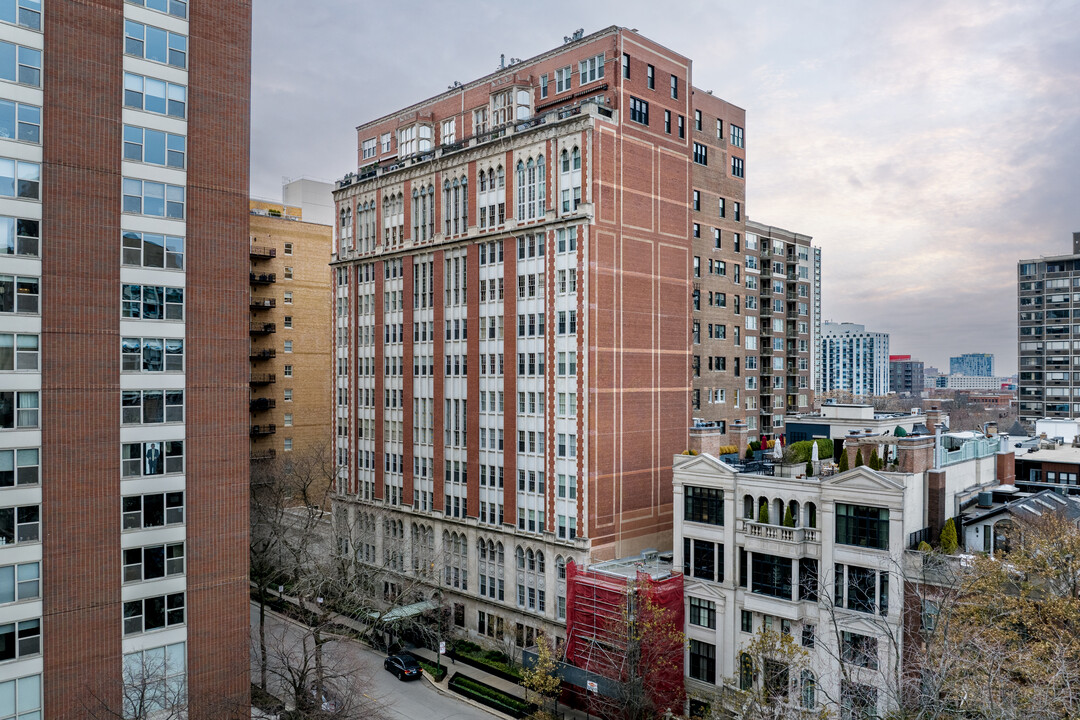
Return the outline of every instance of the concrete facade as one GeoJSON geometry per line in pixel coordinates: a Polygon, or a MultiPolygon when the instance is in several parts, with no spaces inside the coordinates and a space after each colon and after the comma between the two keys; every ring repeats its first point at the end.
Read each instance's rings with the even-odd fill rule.
{"type": "Polygon", "coordinates": [[[1018,265],[1018,293],[1019,417],[1021,422],[1032,423],[1040,418],[1075,418],[1080,416],[1080,403],[1075,402],[1076,392],[1080,392],[1080,378],[1073,371],[1080,359],[1080,341],[1071,340],[1071,315],[1074,302],[1080,299],[1075,290],[1080,284],[1080,231],[1073,234],[1073,254],[1019,260],[1018,265]]]}
{"type": "Polygon", "coordinates": [[[819,395],[826,396],[832,392],[849,393],[857,397],[889,394],[889,337],[888,333],[868,332],[863,325],[851,323],[837,323],[825,322],[822,331],[822,369],[818,389],[819,395]]]}

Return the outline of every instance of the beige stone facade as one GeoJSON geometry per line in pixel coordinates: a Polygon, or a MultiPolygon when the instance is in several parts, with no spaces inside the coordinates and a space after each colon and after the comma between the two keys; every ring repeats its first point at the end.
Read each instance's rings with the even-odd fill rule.
{"type": "Polygon", "coordinates": [[[249,320],[251,375],[250,410],[251,460],[266,459],[328,441],[331,427],[331,273],[329,267],[332,227],[303,221],[301,208],[257,200],[250,200],[250,289],[249,320]]]}

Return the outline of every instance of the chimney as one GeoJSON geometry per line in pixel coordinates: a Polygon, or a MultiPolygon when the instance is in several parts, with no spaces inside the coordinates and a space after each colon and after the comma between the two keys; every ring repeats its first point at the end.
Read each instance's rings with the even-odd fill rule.
{"type": "Polygon", "coordinates": [[[999,452],[996,456],[996,480],[1001,485],[1015,485],[1015,452],[1009,451],[1007,452],[999,452]]]}
{"type": "Polygon", "coordinates": [[[933,433],[937,427],[941,424],[941,413],[939,407],[936,405],[932,405],[926,414],[926,421],[925,423],[929,432],[933,433]]]}

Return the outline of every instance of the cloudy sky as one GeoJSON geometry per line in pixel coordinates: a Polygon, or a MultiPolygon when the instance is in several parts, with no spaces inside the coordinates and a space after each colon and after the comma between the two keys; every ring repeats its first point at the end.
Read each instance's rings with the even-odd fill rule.
{"type": "Polygon", "coordinates": [[[1015,276],[1017,258],[1071,252],[1071,232],[1080,230],[1080,4],[1072,0],[937,0],[809,2],[802,0],[643,2],[637,0],[568,2],[562,0],[376,3],[372,0],[258,0],[254,5],[252,113],[252,194],[279,199],[282,177],[337,178],[356,167],[356,125],[495,70],[500,53],[525,59],[553,47],[578,27],[589,33],[613,24],[629,27],[693,59],[693,83],[747,110],[747,211],[753,219],[813,236],[823,250],[823,311],[825,319],[863,323],[870,329],[891,333],[891,349],[946,369],[949,354],[993,351],[1001,374],[1016,371],[1015,276]]]}

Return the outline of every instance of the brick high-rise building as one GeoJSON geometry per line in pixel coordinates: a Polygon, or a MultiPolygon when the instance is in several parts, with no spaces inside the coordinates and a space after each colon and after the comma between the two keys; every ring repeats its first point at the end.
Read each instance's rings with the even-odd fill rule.
{"type": "MultiPolygon", "coordinates": [[[[300,206],[253,199],[250,203],[250,315],[249,319],[251,375],[251,459],[256,462],[281,456],[283,452],[315,447],[331,442],[332,376],[326,369],[332,363],[331,286],[327,263],[331,248],[333,209],[301,199],[300,206]]],[[[283,187],[286,196],[300,194],[291,192],[298,184],[310,190],[311,200],[330,206],[332,185],[302,178],[283,187]]]]}
{"type": "Polygon", "coordinates": [[[0,229],[0,588],[0,706],[20,717],[81,718],[106,712],[133,718],[164,705],[187,706],[191,718],[240,717],[249,689],[247,581],[247,337],[245,333],[250,43],[250,2],[191,3],[181,0],[92,0],[85,2],[20,0],[0,5],[0,229]]]}
{"type": "Polygon", "coordinates": [[[708,353],[729,358],[728,377],[714,382],[733,392],[724,420],[744,418],[733,397],[758,371],[747,367],[747,340],[756,337],[756,288],[747,295],[744,249],[745,112],[692,85],[691,60],[625,28],[611,27],[591,35],[576,34],[558,47],[358,127],[358,171],[342,180],[337,191],[336,298],[345,308],[337,320],[336,438],[347,468],[338,487],[336,517],[347,517],[353,546],[362,560],[403,555],[408,573],[421,553],[438,552],[445,560],[443,588],[453,600],[455,621],[479,635],[557,627],[565,622],[565,564],[625,557],[647,548],[671,548],[671,454],[685,449],[695,396],[690,363],[708,343],[706,325],[727,326],[727,342],[708,353]]]}

